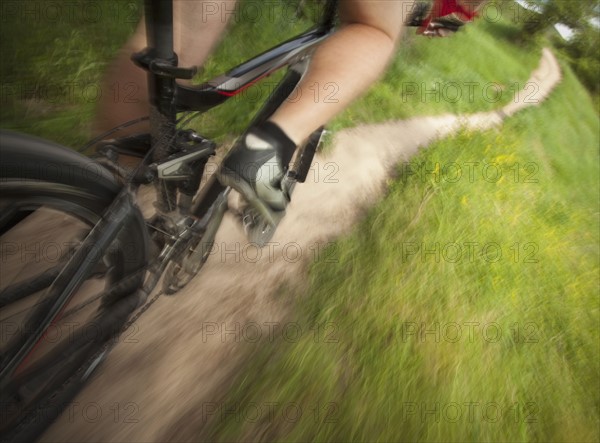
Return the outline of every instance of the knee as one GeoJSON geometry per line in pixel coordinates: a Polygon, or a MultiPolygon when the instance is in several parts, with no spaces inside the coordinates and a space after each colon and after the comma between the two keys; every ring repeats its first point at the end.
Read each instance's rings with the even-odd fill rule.
{"type": "Polygon", "coordinates": [[[403,16],[406,9],[411,7],[413,0],[405,1],[397,0],[392,2],[386,1],[367,1],[347,0],[340,2],[340,19],[342,27],[347,27],[353,25],[358,25],[363,29],[364,39],[370,39],[391,48],[395,47],[399,39],[402,32],[404,23],[403,16]]]}

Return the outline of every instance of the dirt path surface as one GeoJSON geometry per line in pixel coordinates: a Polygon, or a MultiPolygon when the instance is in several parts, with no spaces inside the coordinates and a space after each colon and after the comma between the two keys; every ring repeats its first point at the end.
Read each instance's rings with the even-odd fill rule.
{"type": "Polygon", "coordinates": [[[343,131],[335,136],[333,152],[327,157],[316,157],[313,177],[297,188],[287,216],[270,245],[260,251],[248,244],[243,234],[231,217],[226,218],[217,238],[217,247],[200,275],[175,297],[163,297],[124,335],[95,377],[43,437],[42,441],[83,441],[140,442],[194,439],[194,429],[201,427],[201,406],[206,402],[217,401],[245,356],[244,337],[255,337],[256,324],[265,338],[268,333],[268,322],[283,322],[289,312],[289,303],[277,297],[278,288],[285,284],[301,285],[309,261],[323,258],[317,254],[317,247],[349,231],[359,219],[363,209],[372,206],[382,197],[390,170],[433,140],[450,134],[462,126],[485,129],[502,123],[502,119],[527,106],[541,102],[560,80],[560,68],[552,53],[544,48],[540,64],[529,80],[538,91],[531,95],[531,88],[500,111],[465,116],[445,115],[363,126],[343,131]],[[253,324],[254,331],[243,328],[253,324]]]}

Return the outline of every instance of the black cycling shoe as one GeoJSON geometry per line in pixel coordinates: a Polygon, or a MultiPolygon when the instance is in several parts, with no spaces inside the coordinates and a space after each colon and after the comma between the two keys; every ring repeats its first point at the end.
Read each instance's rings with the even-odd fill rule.
{"type": "Polygon", "coordinates": [[[289,202],[290,196],[281,188],[281,184],[296,147],[292,140],[276,125],[270,122],[266,122],[251,129],[239,140],[223,162],[217,174],[217,178],[224,186],[229,186],[239,192],[251,207],[255,209],[268,224],[275,226],[289,202]]]}

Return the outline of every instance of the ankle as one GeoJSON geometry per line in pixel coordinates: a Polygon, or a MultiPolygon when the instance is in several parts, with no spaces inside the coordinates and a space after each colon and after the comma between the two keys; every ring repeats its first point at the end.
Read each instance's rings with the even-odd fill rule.
{"type": "Polygon", "coordinates": [[[296,148],[296,144],[275,122],[267,121],[253,127],[249,130],[248,135],[251,135],[269,144],[275,148],[281,160],[282,165],[285,167],[290,163],[296,148]]]}

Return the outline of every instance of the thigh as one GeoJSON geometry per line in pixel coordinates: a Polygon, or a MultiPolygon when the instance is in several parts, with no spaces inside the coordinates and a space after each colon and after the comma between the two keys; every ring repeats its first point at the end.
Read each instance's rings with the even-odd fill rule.
{"type": "Polygon", "coordinates": [[[231,16],[235,15],[236,0],[205,1],[201,0],[173,0],[174,28],[174,46],[180,60],[180,65],[201,65],[219,40],[231,16]]]}

